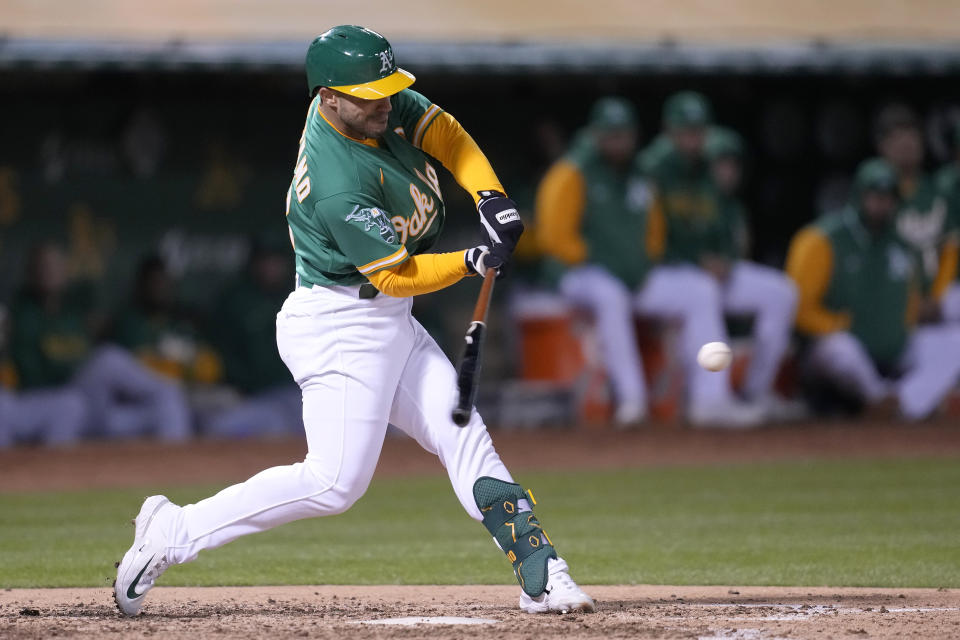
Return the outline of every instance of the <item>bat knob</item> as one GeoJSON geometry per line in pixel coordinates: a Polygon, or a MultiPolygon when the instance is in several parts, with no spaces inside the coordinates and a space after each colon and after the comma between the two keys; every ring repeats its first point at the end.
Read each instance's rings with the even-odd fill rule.
{"type": "Polygon", "coordinates": [[[468,410],[465,410],[458,407],[454,409],[451,416],[454,423],[458,426],[462,427],[466,425],[469,421],[472,413],[472,409],[468,410]]]}

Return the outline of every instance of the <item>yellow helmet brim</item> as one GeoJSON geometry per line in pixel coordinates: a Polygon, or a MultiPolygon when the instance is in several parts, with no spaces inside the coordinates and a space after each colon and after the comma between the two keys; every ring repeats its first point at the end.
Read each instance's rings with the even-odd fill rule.
{"type": "Polygon", "coordinates": [[[398,67],[393,74],[377,80],[361,84],[329,87],[333,89],[362,99],[372,100],[385,98],[393,95],[412,85],[416,77],[411,73],[398,67]]]}

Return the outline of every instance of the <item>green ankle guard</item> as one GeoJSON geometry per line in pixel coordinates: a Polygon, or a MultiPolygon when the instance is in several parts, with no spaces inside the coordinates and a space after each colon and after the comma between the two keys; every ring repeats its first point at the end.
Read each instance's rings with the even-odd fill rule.
{"type": "Polygon", "coordinates": [[[531,493],[525,491],[517,484],[509,483],[490,477],[481,477],[475,482],[473,490],[475,500],[483,516],[483,523],[512,563],[515,574],[524,592],[533,597],[539,596],[546,588],[548,577],[548,559],[557,557],[554,546],[531,510],[536,503],[531,493]]]}

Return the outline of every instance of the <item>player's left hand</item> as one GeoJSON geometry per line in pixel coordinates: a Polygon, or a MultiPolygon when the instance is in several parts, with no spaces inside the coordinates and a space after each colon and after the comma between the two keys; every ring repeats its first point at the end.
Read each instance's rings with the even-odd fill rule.
{"type": "Polygon", "coordinates": [[[518,212],[515,202],[499,191],[479,191],[480,199],[477,206],[484,232],[484,243],[491,247],[491,253],[495,254],[505,263],[514,250],[524,229],[523,223],[518,212]]]}
{"type": "Polygon", "coordinates": [[[467,267],[472,271],[484,278],[488,269],[494,269],[498,277],[502,276],[503,272],[502,268],[504,263],[503,259],[490,251],[489,247],[485,245],[480,245],[466,250],[464,260],[467,267]]]}

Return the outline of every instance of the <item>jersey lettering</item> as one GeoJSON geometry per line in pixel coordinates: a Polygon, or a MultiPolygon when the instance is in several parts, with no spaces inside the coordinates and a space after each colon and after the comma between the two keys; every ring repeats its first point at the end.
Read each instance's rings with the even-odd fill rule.
{"type": "Polygon", "coordinates": [[[439,179],[435,169],[428,163],[426,163],[424,173],[416,169],[415,170],[416,175],[431,188],[440,200],[443,203],[443,199],[439,183],[439,179]]]}
{"type": "MultiPolygon", "coordinates": [[[[306,128],[305,128],[300,140],[297,163],[295,166],[294,175],[291,186],[293,190],[297,195],[298,203],[302,203],[310,193],[311,189],[311,184],[309,175],[307,175],[309,169],[307,160],[306,149],[306,128]]],[[[290,190],[288,190],[287,203],[287,215],[289,215],[290,197],[290,190]]]]}
{"type": "MultiPolygon", "coordinates": [[[[436,205],[436,201],[427,193],[422,192],[417,185],[410,183],[409,191],[414,204],[414,212],[408,219],[400,215],[392,216],[391,221],[400,237],[401,244],[405,243],[408,238],[414,238],[425,233],[432,225],[439,211],[436,205]]],[[[425,171],[414,170],[418,177],[427,184],[442,203],[442,198],[440,194],[439,180],[436,171],[430,164],[426,163],[425,171]]]]}
{"type": "Polygon", "coordinates": [[[296,167],[294,175],[295,188],[299,204],[309,195],[311,188],[310,177],[306,175],[308,170],[306,154],[300,158],[296,167]]]}

